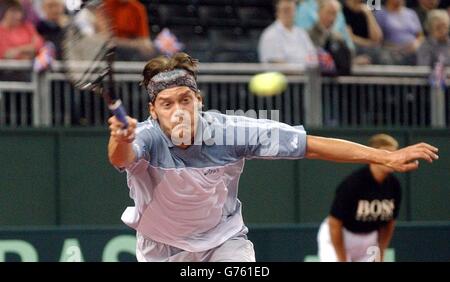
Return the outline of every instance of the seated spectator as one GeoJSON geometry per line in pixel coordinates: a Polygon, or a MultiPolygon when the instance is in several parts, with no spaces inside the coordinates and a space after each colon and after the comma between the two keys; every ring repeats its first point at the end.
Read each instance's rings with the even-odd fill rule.
{"type": "Polygon", "coordinates": [[[20,3],[16,0],[4,0],[4,8],[5,8],[3,16],[0,20],[0,59],[32,59],[40,48],[43,46],[43,41],[31,23],[24,21],[24,10],[20,3]]]}
{"type": "Polygon", "coordinates": [[[106,10],[112,20],[112,25],[114,29],[116,45],[117,43],[116,56],[117,60],[147,60],[154,56],[155,56],[155,49],[150,39],[149,24],[145,7],[138,0],[105,0],[106,10]]]}
{"type": "Polygon", "coordinates": [[[37,25],[37,30],[45,40],[53,43],[56,49],[56,56],[59,60],[61,57],[61,44],[63,37],[64,33],[64,29],[67,25],[69,20],[68,16],[64,12],[64,0],[42,0],[42,5],[43,19],[40,20],[37,25]]]}
{"type": "Polygon", "coordinates": [[[332,29],[341,7],[341,5],[338,0],[318,0],[318,21],[309,31],[310,37],[316,47],[319,48],[319,61],[323,74],[342,75],[346,75],[350,73],[351,69],[352,54],[341,35],[337,33],[332,29]],[[330,65],[328,53],[332,58],[332,62],[330,65]]]}
{"type": "Polygon", "coordinates": [[[350,35],[355,45],[356,56],[353,63],[360,64],[366,64],[377,63],[379,50],[382,40],[382,32],[376,20],[366,3],[362,3],[361,0],[346,0],[343,7],[343,11],[349,32],[350,35]]]}
{"type": "Polygon", "coordinates": [[[382,30],[384,39],[382,54],[379,61],[383,64],[400,65],[410,65],[415,64],[416,55],[415,54],[418,48],[423,41],[422,29],[419,19],[414,11],[404,6],[404,0],[387,0],[385,6],[380,10],[375,12],[376,19],[382,30]]]}
{"type": "MultiPolygon", "coordinates": [[[[296,25],[306,30],[310,30],[318,21],[318,1],[314,0],[303,0],[298,6],[295,21],[296,25]]],[[[350,49],[354,50],[355,47],[348,31],[344,16],[342,11],[339,11],[333,27],[333,31],[338,34],[343,38],[344,38],[345,42],[350,49]]]]}
{"type": "Polygon", "coordinates": [[[294,20],[296,9],[296,0],[278,0],[276,3],[276,21],[266,28],[261,35],[258,48],[260,60],[261,62],[278,63],[292,63],[299,64],[303,66],[316,65],[317,62],[315,49],[306,31],[294,25],[294,20]]]}
{"type": "Polygon", "coordinates": [[[428,12],[434,9],[437,9],[439,5],[440,1],[441,0],[418,0],[418,5],[414,9],[414,10],[419,18],[422,27],[425,33],[425,35],[427,35],[427,31],[425,28],[427,17],[428,12]]]}
{"type": "Polygon", "coordinates": [[[443,10],[433,10],[428,13],[426,25],[429,34],[424,43],[420,47],[417,53],[417,65],[424,65],[433,67],[440,56],[442,56],[445,65],[450,67],[450,45],[449,30],[450,20],[447,11],[443,10]]]}
{"type": "MultiPolygon", "coordinates": [[[[40,18],[38,13],[35,8],[36,3],[40,1],[35,0],[33,4],[33,0],[18,0],[21,5],[22,5],[24,13],[24,20],[30,22],[34,25],[38,22],[40,18]]],[[[0,18],[1,18],[5,10],[4,5],[7,1],[5,0],[0,0],[0,18]]]]}

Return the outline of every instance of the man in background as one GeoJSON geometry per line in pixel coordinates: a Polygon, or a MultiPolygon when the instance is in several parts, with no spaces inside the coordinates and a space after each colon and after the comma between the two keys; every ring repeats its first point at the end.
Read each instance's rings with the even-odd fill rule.
{"type": "Polygon", "coordinates": [[[311,39],[318,50],[319,54],[319,62],[321,66],[321,70],[325,74],[349,75],[351,71],[352,53],[345,43],[345,41],[341,35],[333,30],[336,19],[341,10],[341,4],[336,0],[320,0],[318,3],[318,19],[315,25],[308,31],[311,39]],[[326,62],[327,55],[331,56],[334,67],[328,68],[326,62]]]}
{"type": "Polygon", "coordinates": [[[317,64],[315,48],[306,31],[294,25],[294,21],[296,9],[296,0],[278,0],[275,5],[276,11],[276,21],[266,28],[260,37],[259,46],[259,56],[261,62],[278,63],[293,63],[305,66],[312,64],[317,64]]]}
{"type": "MultiPolygon", "coordinates": [[[[329,215],[321,225],[318,235],[319,260],[323,262],[356,262],[383,261],[384,253],[390,242],[395,228],[395,220],[398,216],[401,200],[401,188],[398,180],[393,174],[393,170],[385,166],[376,164],[369,164],[352,173],[338,186],[329,215]]],[[[377,134],[370,138],[368,145],[373,148],[389,151],[396,151],[399,143],[391,136],[384,134],[377,134]]]]}
{"type": "Polygon", "coordinates": [[[39,21],[37,25],[37,29],[40,34],[44,39],[46,41],[52,42],[56,49],[56,56],[59,60],[61,57],[61,46],[63,38],[64,28],[68,25],[69,19],[64,10],[65,8],[63,0],[42,0],[42,6],[43,18],[39,21]]]}
{"type": "MultiPolygon", "coordinates": [[[[302,0],[298,6],[296,14],[295,23],[297,26],[307,30],[311,29],[316,22],[317,22],[319,17],[318,12],[319,1],[315,0],[302,0]]],[[[344,15],[342,11],[339,11],[336,17],[335,23],[334,23],[332,28],[335,33],[339,34],[345,41],[347,47],[353,50],[355,47],[348,31],[344,15]]]]}

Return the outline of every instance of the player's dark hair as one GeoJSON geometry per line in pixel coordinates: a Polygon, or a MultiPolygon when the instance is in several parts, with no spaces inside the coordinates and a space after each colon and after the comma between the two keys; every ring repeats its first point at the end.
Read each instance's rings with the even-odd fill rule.
{"type": "Polygon", "coordinates": [[[176,69],[183,69],[187,71],[191,74],[197,79],[198,65],[198,60],[194,59],[187,54],[182,52],[180,52],[171,57],[164,56],[160,56],[152,59],[146,64],[142,73],[143,77],[143,81],[141,83],[146,89],[151,78],[161,72],[170,71],[176,69]]]}
{"type": "Polygon", "coordinates": [[[6,13],[6,11],[12,8],[18,9],[22,11],[23,11],[23,8],[21,4],[18,0],[4,0],[3,3],[0,3],[0,8],[3,10],[1,14],[0,15],[0,19],[4,18],[3,17],[6,13]]]}

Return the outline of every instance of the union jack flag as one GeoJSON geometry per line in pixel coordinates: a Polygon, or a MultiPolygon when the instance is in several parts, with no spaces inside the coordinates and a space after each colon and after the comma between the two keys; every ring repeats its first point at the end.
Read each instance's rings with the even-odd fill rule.
{"type": "Polygon", "coordinates": [[[330,53],[321,48],[318,48],[317,52],[318,54],[319,65],[322,72],[329,74],[332,74],[336,72],[336,67],[333,58],[330,53]]]}
{"type": "Polygon", "coordinates": [[[184,44],[178,41],[176,37],[168,28],[164,28],[157,36],[154,42],[157,49],[162,53],[170,56],[180,51],[184,48],[184,44]]]}
{"type": "Polygon", "coordinates": [[[41,72],[46,70],[50,67],[52,63],[55,58],[55,48],[54,44],[48,41],[45,44],[41,49],[39,49],[38,53],[34,59],[33,66],[33,70],[36,72],[41,72]]]}
{"type": "Polygon", "coordinates": [[[444,89],[446,85],[445,79],[446,80],[445,64],[445,60],[444,55],[440,54],[437,61],[436,62],[430,75],[430,84],[434,87],[440,87],[444,89]]]}

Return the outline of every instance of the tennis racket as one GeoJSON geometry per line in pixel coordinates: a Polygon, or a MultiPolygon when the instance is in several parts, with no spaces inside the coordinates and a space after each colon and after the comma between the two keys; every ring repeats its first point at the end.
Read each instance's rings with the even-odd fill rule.
{"type": "Polygon", "coordinates": [[[123,129],[128,128],[128,123],[126,119],[126,112],[121,101],[115,92],[113,70],[115,46],[113,40],[111,25],[108,20],[103,1],[84,1],[79,11],[74,14],[64,34],[62,52],[62,60],[64,72],[74,87],[80,90],[100,94],[105,100],[109,109],[123,125],[123,129]]]}

